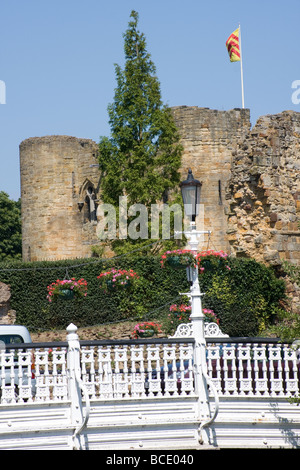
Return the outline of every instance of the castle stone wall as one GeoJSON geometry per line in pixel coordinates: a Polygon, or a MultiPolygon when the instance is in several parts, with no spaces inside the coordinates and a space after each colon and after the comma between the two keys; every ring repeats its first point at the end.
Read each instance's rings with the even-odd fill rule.
{"type": "MultiPolygon", "coordinates": [[[[227,111],[212,110],[207,108],[180,106],[171,109],[179,132],[181,136],[181,141],[184,148],[181,171],[182,179],[186,179],[189,167],[192,169],[194,178],[202,182],[201,201],[204,206],[204,227],[198,226],[198,230],[211,230],[212,232],[209,242],[209,248],[230,252],[230,246],[227,235],[227,214],[229,206],[226,197],[226,187],[231,177],[232,153],[236,148],[240,139],[247,135],[250,129],[250,113],[248,109],[235,109],[227,111]]],[[[198,245],[200,249],[207,248],[208,244],[208,237],[204,236],[204,242],[198,245]]]]}
{"type": "MultiPolygon", "coordinates": [[[[233,155],[232,173],[227,190],[227,196],[230,208],[228,214],[228,228],[227,232],[232,254],[239,256],[245,256],[253,258],[267,265],[272,265],[282,273],[282,262],[287,261],[296,265],[300,265],[300,120],[300,114],[292,111],[286,111],[276,115],[270,115],[261,117],[248,135],[242,139],[233,155]]],[[[298,285],[285,277],[288,294],[293,311],[300,311],[300,290],[298,285]]]]}
{"type": "Polygon", "coordinates": [[[280,265],[282,260],[288,260],[295,264],[300,264],[300,231],[299,227],[300,213],[300,114],[292,111],[287,111],[276,115],[270,115],[261,117],[248,135],[241,139],[237,148],[233,153],[232,169],[227,194],[230,210],[228,214],[228,236],[232,252],[237,255],[253,257],[259,261],[269,264],[280,265]]]}
{"type": "Polygon", "coordinates": [[[87,257],[91,255],[91,246],[97,239],[95,232],[95,226],[86,220],[86,202],[80,212],[78,203],[86,198],[85,189],[90,184],[97,188],[99,180],[99,169],[90,165],[97,164],[97,145],[91,140],[65,136],[32,137],[20,143],[20,157],[22,216],[23,261],[27,261],[44,260],[42,259],[53,260],[67,258],[87,257]]]}

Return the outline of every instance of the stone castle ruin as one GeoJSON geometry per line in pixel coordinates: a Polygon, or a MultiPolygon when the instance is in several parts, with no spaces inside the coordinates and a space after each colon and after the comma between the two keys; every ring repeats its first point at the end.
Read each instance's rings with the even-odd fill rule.
{"type": "MultiPolygon", "coordinates": [[[[300,230],[299,226],[300,202],[300,113],[289,111],[261,117],[251,130],[249,109],[237,109],[223,111],[194,107],[180,106],[171,108],[184,146],[181,171],[182,179],[186,178],[188,168],[192,168],[194,177],[202,182],[201,201],[204,205],[204,230],[211,230],[211,248],[224,250],[236,256],[248,256],[266,264],[280,265],[282,260],[288,260],[296,264],[300,264],[300,230]]],[[[27,139],[20,144],[23,256],[23,261],[53,260],[91,256],[91,247],[100,243],[96,233],[96,207],[100,200],[101,188],[100,173],[97,164],[98,145],[91,140],[67,136],[47,136],[27,139]]]]}
{"type": "Polygon", "coordinates": [[[90,140],[66,136],[47,136],[27,139],[20,144],[21,197],[22,201],[22,245],[24,261],[51,260],[84,257],[91,256],[91,245],[99,243],[95,233],[93,204],[99,191],[100,179],[97,164],[97,155],[98,147],[96,143],[90,140]]]}

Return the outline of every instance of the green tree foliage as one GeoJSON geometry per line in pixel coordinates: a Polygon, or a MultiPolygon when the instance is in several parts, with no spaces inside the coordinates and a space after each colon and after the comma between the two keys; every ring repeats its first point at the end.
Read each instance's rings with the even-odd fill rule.
{"type": "Polygon", "coordinates": [[[20,259],[22,251],[21,228],[21,204],[20,200],[16,202],[17,201],[10,200],[8,194],[1,190],[0,195],[0,261],[15,259],[20,259]]]}
{"type": "Polygon", "coordinates": [[[119,65],[115,65],[117,86],[115,90],[114,102],[108,106],[109,122],[111,129],[111,138],[101,137],[99,145],[100,153],[99,160],[102,173],[101,190],[103,202],[112,204],[117,208],[120,196],[126,195],[129,206],[138,203],[147,207],[160,201],[172,190],[178,186],[180,178],[179,171],[181,160],[182,148],[179,135],[169,108],[162,103],[159,81],[155,75],[156,69],[146,48],[146,41],[143,33],[138,31],[138,12],[132,11],[128,29],[124,35],[125,66],[123,71],[119,65]]]}

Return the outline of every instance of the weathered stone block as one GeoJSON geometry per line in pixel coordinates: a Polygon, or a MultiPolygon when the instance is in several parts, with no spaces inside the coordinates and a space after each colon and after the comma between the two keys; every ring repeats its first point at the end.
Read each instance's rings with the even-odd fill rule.
{"type": "Polygon", "coordinates": [[[11,294],[9,286],[2,282],[0,282],[0,317],[6,315],[7,315],[8,312],[10,308],[10,302],[11,294]]]}

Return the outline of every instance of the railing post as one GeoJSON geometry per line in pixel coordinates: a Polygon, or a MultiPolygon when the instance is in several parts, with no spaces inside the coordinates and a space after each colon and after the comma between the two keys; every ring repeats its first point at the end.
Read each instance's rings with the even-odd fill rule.
{"type": "Polygon", "coordinates": [[[67,328],[68,336],[67,334],[68,348],[67,360],[68,374],[68,388],[71,405],[71,420],[74,431],[72,438],[72,445],[73,449],[77,450],[82,448],[80,437],[80,433],[86,423],[83,413],[83,407],[81,391],[81,381],[80,358],[80,345],[77,333],[77,327],[71,323],[67,328]]]}
{"type": "MultiPolygon", "coordinates": [[[[205,317],[202,310],[202,304],[200,288],[198,277],[198,267],[192,267],[191,272],[192,276],[191,297],[192,310],[191,319],[193,335],[195,340],[194,366],[195,376],[195,382],[196,392],[198,393],[199,401],[199,405],[198,409],[199,413],[199,421],[202,423],[207,422],[210,418],[209,400],[207,378],[206,347],[204,323],[205,317]]],[[[202,440],[201,435],[200,438],[202,440]]]]}

